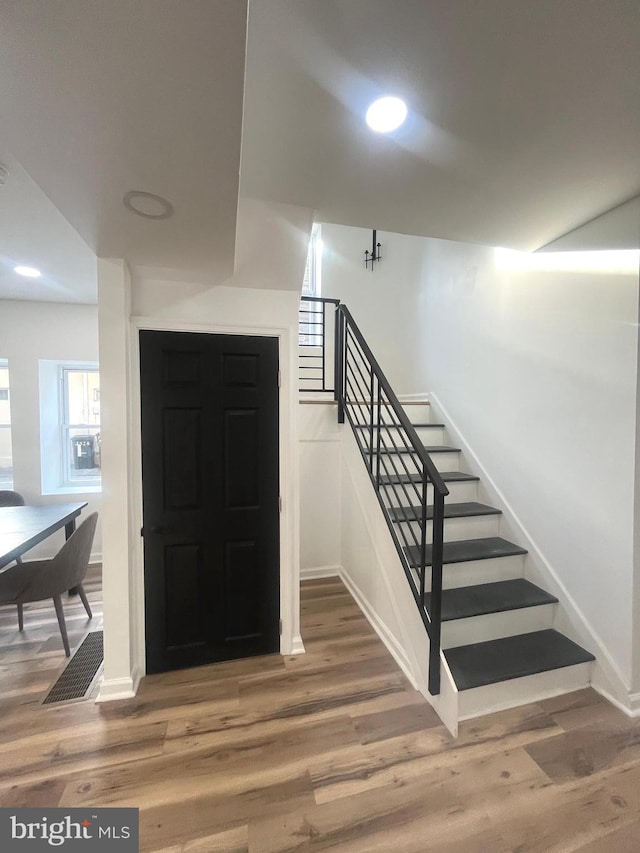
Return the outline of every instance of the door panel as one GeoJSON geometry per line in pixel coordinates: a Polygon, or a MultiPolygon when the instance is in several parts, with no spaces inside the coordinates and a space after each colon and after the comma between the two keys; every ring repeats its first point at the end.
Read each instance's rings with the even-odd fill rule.
{"type": "Polygon", "coordinates": [[[273,338],[142,331],[140,339],[144,532],[145,542],[145,598],[147,669],[148,673],[279,650],[278,371],[278,341],[273,338]]]}

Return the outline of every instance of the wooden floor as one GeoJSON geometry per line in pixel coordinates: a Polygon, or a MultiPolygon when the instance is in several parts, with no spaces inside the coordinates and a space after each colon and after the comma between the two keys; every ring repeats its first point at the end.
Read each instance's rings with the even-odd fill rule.
{"type": "MultiPolygon", "coordinates": [[[[0,756],[0,806],[139,806],[142,850],[171,853],[273,853],[333,850],[342,853],[449,853],[549,851],[640,851],[640,721],[631,721],[590,690],[463,723],[458,739],[452,739],[424,700],[409,685],[340,582],[332,579],[303,584],[302,623],[307,655],[288,658],[264,657],[145,678],[135,699],[100,705],[87,701],[49,706],[39,704],[64,660],[53,612],[45,603],[26,611],[24,638],[13,628],[14,608],[0,610],[0,666],[2,673],[0,756]]],[[[75,641],[90,626],[78,603],[66,604],[75,641]]],[[[99,588],[90,595],[99,614],[99,588]]]]}

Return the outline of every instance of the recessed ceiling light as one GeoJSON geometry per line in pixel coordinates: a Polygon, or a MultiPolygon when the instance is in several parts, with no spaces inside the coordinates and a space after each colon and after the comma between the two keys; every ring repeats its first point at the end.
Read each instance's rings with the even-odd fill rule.
{"type": "Polygon", "coordinates": [[[133,213],[151,219],[167,219],[173,214],[174,210],[173,205],[166,199],[156,194],[140,191],[129,191],[124,195],[123,200],[125,207],[133,213]]]}
{"type": "Polygon", "coordinates": [[[32,278],[38,278],[41,276],[41,272],[37,269],[32,267],[24,266],[14,266],[14,271],[20,275],[25,277],[32,278]]]}
{"type": "Polygon", "coordinates": [[[366,115],[366,121],[369,127],[376,132],[385,133],[390,132],[400,127],[405,120],[407,115],[407,107],[404,101],[399,98],[391,96],[387,96],[379,99],[372,103],[368,109],[366,115]]]}

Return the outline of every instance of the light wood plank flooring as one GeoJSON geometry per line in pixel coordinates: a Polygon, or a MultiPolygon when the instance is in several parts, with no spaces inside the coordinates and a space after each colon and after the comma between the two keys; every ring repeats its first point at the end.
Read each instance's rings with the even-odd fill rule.
{"type": "MultiPolygon", "coordinates": [[[[142,850],[169,853],[273,853],[332,850],[344,853],[445,853],[567,851],[622,853],[640,850],[640,721],[629,720],[590,689],[463,723],[458,740],[451,738],[424,699],[411,688],[339,580],[332,579],[303,583],[302,623],[307,655],[288,658],[270,656],[148,677],[133,700],[97,706],[91,700],[47,707],[39,703],[64,661],[53,608],[43,602],[25,613],[25,636],[18,636],[14,607],[0,610],[0,665],[4,685],[0,699],[0,806],[139,806],[142,850]]],[[[77,642],[89,625],[79,603],[67,604],[72,638],[77,642]]],[[[99,615],[99,586],[95,583],[89,595],[99,615]]]]}

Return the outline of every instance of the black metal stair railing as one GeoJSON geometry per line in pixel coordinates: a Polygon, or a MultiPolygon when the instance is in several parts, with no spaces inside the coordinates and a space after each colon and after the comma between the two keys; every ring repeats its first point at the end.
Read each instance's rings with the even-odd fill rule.
{"type": "Polygon", "coordinates": [[[431,695],[440,693],[440,662],[444,499],[449,492],[434,464],[347,307],[342,304],[337,307],[338,323],[336,341],[336,394],[339,422],[347,419],[351,426],[403,566],[404,571],[430,640],[428,684],[431,695]],[[425,600],[428,570],[430,574],[430,600],[428,609],[425,600]]]}
{"type": "MultiPolygon", "coordinates": [[[[440,662],[444,502],[448,489],[348,309],[337,300],[306,299],[302,301],[321,303],[323,307],[301,306],[300,344],[327,350],[327,329],[333,328],[333,354],[322,354],[322,389],[305,387],[301,373],[301,390],[330,390],[328,379],[332,374],[327,366],[333,358],[334,395],[338,405],[338,418],[341,423],[347,420],[351,426],[398,553],[414,599],[430,640],[428,686],[431,695],[440,693],[440,662]],[[302,325],[310,315],[318,325],[302,325]],[[335,322],[329,320],[328,310],[335,310],[335,322]],[[430,591],[428,608],[425,594],[430,591]],[[314,317],[312,313],[322,311],[321,315],[314,317]]],[[[317,362],[320,353],[313,352],[317,362]]]]}
{"type": "Polygon", "coordinates": [[[335,392],[335,358],[338,314],[335,312],[340,300],[315,297],[302,296],[299,311],[299,390],[303,392],[335,392]]]}

